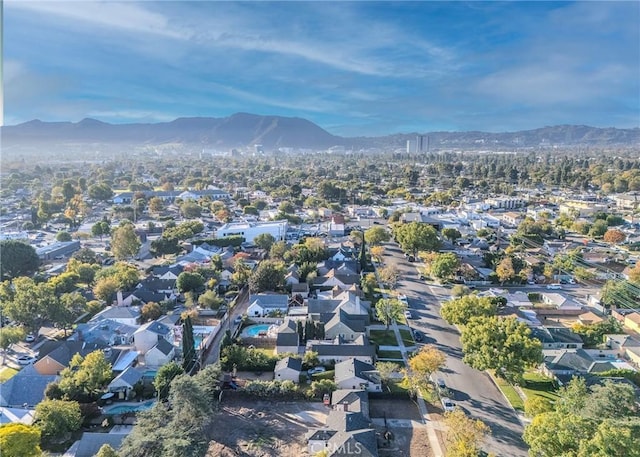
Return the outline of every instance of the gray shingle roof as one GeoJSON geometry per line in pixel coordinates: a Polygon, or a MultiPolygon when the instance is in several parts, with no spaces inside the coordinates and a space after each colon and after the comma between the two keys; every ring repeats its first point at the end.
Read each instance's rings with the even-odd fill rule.
{"type": "Polygon", "coordinates": [[[163,338],[162,338],[158,340],[158,343],[153,347],[155,348],[165,355],[169,355],[174,348],[174,346],[163,338]]]}
{"type": "Polygon", "coordinates": [[[328,453],[329,457],[352,457],[357,450],[357,456],[364,457],[377,457],[378,455],[376,435],[374,429],[368,429],[349,432],[339,432],[332,436],[327,442],[328,448],[334,451],[328,453]]]}
{"type": "Polygon", "coordinates": [[[44,399],[44,393],[45,389],[48,384],[57,380],[59,376],[51,375],[42,375],[38,373],[32,365],[28,365],[11,378],[0,385],[0,406],[17,407],[22,407],[26,404],[29,407],[34,407],[44,399]]]}
{"type": "Polygon", "coordinates": [[[350,359],[340,362],[335,365],[335,381],[338,382],[349,379],[355,376],[358,378],[376,383],[380,382],[377,373],[378,373],[374,366],[356,359],[350,359]]]}
{"type": "Polygon", "coordinates": [[[331,410],[328,415],[326,421],[327,428],[339,431],[351,431],[369,428],[371,425],[369,421],[359,412],[331,410]]]}
{"type": "Polygon", "coordinates": [[[285,357],[277,362],[275,368],[276,371],[288,368],[292,369],[296,371],[302,371],[302,360],[297,358],[289,357],[285,357]]]}

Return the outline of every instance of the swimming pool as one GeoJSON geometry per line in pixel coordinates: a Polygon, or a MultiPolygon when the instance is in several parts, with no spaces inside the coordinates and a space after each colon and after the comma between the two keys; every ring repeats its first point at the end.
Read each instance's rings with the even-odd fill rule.
{"type": "Polygon", "coordinates": [[[266,336],[275,337],[275,332],[278,326],[270,324],[257,324],[246,327],[241,333],[241,337],[253,337],[266,336]]]}
{"type": "Polygon", "coordinates": [[[103,408],[103,413],[106,415],[114,415],[143,411],[151,408],[155,404],[155,400],[145,402],[141,403],[131,403],[116,405],[108,407],[103,408]]]}

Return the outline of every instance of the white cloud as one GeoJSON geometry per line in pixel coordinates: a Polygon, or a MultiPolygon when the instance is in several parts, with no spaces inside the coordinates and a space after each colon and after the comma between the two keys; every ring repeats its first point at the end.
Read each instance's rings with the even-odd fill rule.
{"type": "Polygon", "coordinates": [[[71,1],[34,1],[6,0],[6,10],[16,9],[27,10],[32,13],[49,16],[55,16],[64,18],[85,26],[95,26],[113,28],[136,33],[144,33],[182,39],[188,38],[190,34],[185,31],[172,28],[169,22],[169,18],[161,14],[142,8],[139,3],[117,2],[71,1]]]}

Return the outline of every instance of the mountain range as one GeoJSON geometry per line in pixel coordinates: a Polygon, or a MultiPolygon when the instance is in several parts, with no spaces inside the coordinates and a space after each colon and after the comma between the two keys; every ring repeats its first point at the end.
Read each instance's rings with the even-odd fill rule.
{"type": "Polygon", "coordinates": [[[640,147],[640,128],[625,129],[567,125],[552,126],[531,130],[501,133],[473,132],[438,132],[398,134],[376,137],[342,137],[333,135],[310,121],[295,117],[267,116],[244,113],[237,113],[228,117],[220,118],[199,117],[189,118],[179,118],[171,122],[151,123],[111,124],[88,118],[78,122],[46,122],[35,120],[16,125],[1,127],[2,142],[8,146],[47,144],[96,144],[119,143],[155,145],[171,143],[199,146],[218,150],[251,147],[260,143],[266,151],[284,147],[299,149],[324,149],[334,146],[341,146],[347,149],[406,149],[408,140],[411,152],[415,151],[418,135],[422,136],[422,150],[462,149],[495,150],[530,148],[545,146],[605,146],[640,147]]]}

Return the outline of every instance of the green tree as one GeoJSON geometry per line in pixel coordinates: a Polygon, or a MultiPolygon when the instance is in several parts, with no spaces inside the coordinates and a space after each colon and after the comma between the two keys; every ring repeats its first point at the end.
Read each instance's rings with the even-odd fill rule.
{"type": "Polygon", "coordinates": [[[282,262],[267,260],[263,260],[251,274],[249,278],[249,287],[251,292],[255,293],[269,290],[274,291],[280,289],[284,286],[285,272],[282,262]]]}
{"type": "Polygon", "coordinates": [[[88,191],[89,197],[95,200],[104,201],[110,200],[113,196],[113,192],[111,188],[108,184],[104,183],[100,183],[89,186],[88,191]]]}
{"type": "Polygon", "coordinates": [[[481,370],[491,369],[496,370],[496,375],[515,383],[519,383],[526,368],[536,365],[542,361],[542,346],[539,340],[532,338],[530,329],[523,323],[519,322],[514,318],[488,317],[473,317],[462,330],[461,339],[464,356],[463,361],[474,368],[481,370]]]}
{"type": "Polygon", "coordinates": [[[34,457],[41,456],[42,452],[40,448],[41,431],[36,427],[19,423],[8,423],[0,425],[0,448],[3,457],[34,457]]]}
{"type": "Polygon", "coordinates": [[[411,253],[415,256],[418,251],[437,251],[440,246],[440,240],[438,239],[436,230],[430,225],[416,222],[412,222],[407,224],[403,224],[395,226],[394,234],[403,251],[411,253]]]}
{"type": "Polygon", "coordinates": [[[112,277],[105,277],[97,280],[93,288],[93,292],[96,298],[104,301],[110,305],[119,289],[118,281],[112,277]]]}
{"type": "Polygon", "coordinates": [[[72,239],[71,234],[65,231],[59,231],[56,235],[55,237],[56,241],[61,242],[67,242],[72,241],[72,239]]]}
{"type": "Polygon", "coordinates": [[[77,401],[57,400],[44,400],[36,406],[34,424],[41,432],[42,439],[46,442],[68,436],[80,428],[82,421],[82,417],[80,407],[77,401]]]}
{"type": "Polygon", "coordinates": [[[158,369],[153,383],[159,399],[165,399],[168,397],[171,383],[174,378],[184,373],[184,369],[181,366],[174,362],[169,362],[158,369]]]}
{"type": "Polygon", "coordinates": [[[377,362],[375,366],[380,375],[381,380],[384,385],[388,385],[391,381],[395,373],[399,373],[401,369],[400,365],[394,362],[379,361],[381,362],[377,362]]]}
{"type": "Polygon", "coordinates": [[[135,256],[139,251],[141,244],[139,237],[135,232],[135,227],[130,223],[125,222],[112,231],[112,239],[111,241],[112,251],[116,259],[122,260],[135,256]]]}
{"type": "Polygon", "coordinates": [[[553,411],[540,414],[535,416],[530,424],[525,427],[523,438],[530,448],[530,455],[545,457],[572,456],[576,455],[582,441],[589,439],[595,429],[591,422],[575,414],[565,414],[553,411]]]}
{"type": "Polygon", "coordinates": [[[51,311],[48,314],[49,319],[55,323],[64,330],[66,336],[67,331],[80,315],[84,312],[87,300],[78,292],[60,294],[59,299],[54,301],[55,305],[51,311]]]}
{"type": "Polygon", "coordinates": [[[203,276],[198,273],[193,273],[184,271],[179,274],[176,283],[177,290],[183,293],[188,292],[197,291],[203,288],[205,281],[203,276]]]}
{"type": "Polygon", "coordinates": [[[361,282],[361,287],[365,294],[372,295],[378,285],[376,278],[374,273],[367,273],[362,277],[361,282]]]}
{"type": "Polygon", "coordinates": [[[100,447],[95,457],[119,457],[117,452],[108,444],[105,444],[100,447]]]}
{"type": "Polygon", "coordinates": [[[593,386],[581,412],[581,416],[590,419],[600,421],[604,419],[616,419],[622,417],[629,417],[635,415],[637,411],[636,401],[634,388],[628,384],[616,383],[610,380],[605,380],[604,383],[593,386]]]}
{"type": "Polygon", "coordinates": [[[547,398],[535,395],[537,396],[528,396],[524,403],[524,412],[527,417],[532,418],[539,414],[545,413],[553,411],[553,406],[547,398]]]}
{"type": "Polygon", "coordinates": [[[0,328],[0,347],[3,352],[2,366],[6,365],[6,353],[8,348],[13,344],[23,340],[25,338],[26,334],[25,330],[21,327],[12,327],[7,326],[0,328]]]}
{"type": "Polygon", "coordinates": [[[269,233],[264,233],[257,235],[253,241],[259,248],[269,251],[275,242],[275,238],[269,233]]]}
{"type": "Polygon", "coordinates": [[[190,373],[194,366],[196,361],[196,356],[197,356],[192,322],[190,316],[187,315],[183,322],[182,329],[182,341],[183,361],[182,368],[186,373],[190,373]]]}
{"type": "Polygon", "coordinates": [[[47,309],[51,303],[55,298],[54,289],[46,283],[36,283],[33,279],[23,276],[14,279],[11,284],[7,282],[3,283],[1,292],[3,304],[2,303],[4,313],[9,316],[15,321],[23,324],[29,329],[34,329],[38,327],[42,317],[46,315],[47,309]]]}
{"type": "Polygon", "coordinates": [[[100,350],[96,350],[83,357],[78,353],[74,355],[68,367],[59,372],[61,377],[59,384],[60,389],[70,398],[77,399],[93,398],[102,391],[106,385],[113,377],[111,364],[106,358],[104,352],[100,350]]]}
{"type": "Polygon", "coordinates": [[[589,236],[596,238],[603,237],[607,231],[608,230],[608,226],[605,220],[596,220],[589,230],[589,236]]]}
{"type": "Polygon", "coordinates": [[[378,301],[376,305],[376,315],[377,319],[384,323],[387,330],[388,330],[391,323],[402,319],[406,306],[398,300],[385,298],[378,301]]]}
{"type": "Polygon", "coordinates": [[[476,295],[466,295],[443,303],[440,310],[440,314],[449,324],[456,325],[466,325],[473,317],[488,317],[495,316],[497,309],[496,303],[488,297],[479,297],[476,295]]]}
{"type": "Polygon", "coordinates": [[[37,270],[40,264],[40,261],[34,248],[28,244],[20,241],[10,240],[2,240],[0,243],[0,279],[5,279],[16,278],[20,276],[29,276],[37,270]]]}
{"type": "Polygon", "coordinates": [[[459,230],[458,230],[454,228],[444,228],[442,231],[442,236],[446,239],[447,239],[453,243],[454,242],[462,236],[459,230]]]}
{"type": "Polygon", "coordinates": [[[640,457],[640,420],[631,421],[606,419],[600,424],[593,435],[590,439],[581,441],[577,457],[640,457]]]}
{"type": "Polygon", "coordinates": [[[211,290],[208,290],[198,297],[198,303],[201,307],[208,308],[214,310],[218,310],[225,302],[224,298],[220,297],[217,293],[211,290]]]}
{"type": "Polygon", "coordinates": [[[186,201],[180,206],[180,210],[183,216],[188,219],[192,219],[200,217],[202,209],[198,204],[192,201],[186,201]]]}
{"type": "Polygon", "coordinates": [[[374,226],[367,229],[364,233],[364,239],[367,244],[374,246],[389,241],[390,235],[388,231],[384,227],[380,226],[374,226]]]}
{"type": "Polygon", "coordinates": [[[111,227],[107,221],[100,221],[96,223],[91,227],[91,232],[94,237],[99,237],[102,241],[102,237],[106,235],[110,235],[111,231],[111,227]]]}
{"type": "Polygon", "coordinates": [[[164,207],[164,203],[162,199],[158,197],[152,197],[149,201],[149,210],[154,213],[159,213],[163,211],[164,207]]]}
{"type": "Polygon", "coordinates": [[[453,253],[443,253],[436,256],[431,263],[430,269],[432,274],[436,277],[440,279],[446,279],[452,277],[455,272],[460,266],[460,262],[457,256],[453,253]]]}

